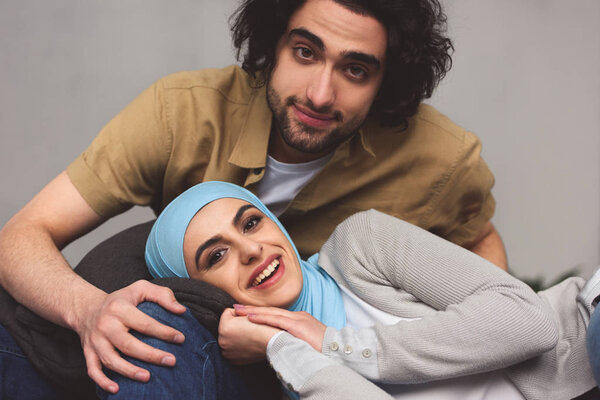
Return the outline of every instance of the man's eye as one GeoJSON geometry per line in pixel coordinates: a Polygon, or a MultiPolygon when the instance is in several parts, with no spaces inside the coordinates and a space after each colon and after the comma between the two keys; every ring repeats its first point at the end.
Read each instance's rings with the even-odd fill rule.
{"type": "Polygon", "coordinates": [[[308,60],[313,58],[313,53],[309,48],[301,46],[293,48],[297,57],[301,59],[308,60]]]}
{"type": "Polygon", "coordinates": [[[243,232],[247,232],[255,228],[260,222],[262,218],[263,217],[254,216],[252,217],[250,217],[246,222],[243,228],[243,232]]]}
{"type": "Polygon", "coordinates": [[[362,80],[366,79],[367,75],[367,73],[364,68],[363,68],[359,66],[349,66],[346,70],[349,76],[354,79],[357,80],[362,80]]]}
{"type": "Polygon", "coordinates": [[[217,250],[211,253],[208,259],[208,267],[210,267],[219,262],[224,256],[226,251],[225,249],[220,249],[222,250],[217,250]]]}

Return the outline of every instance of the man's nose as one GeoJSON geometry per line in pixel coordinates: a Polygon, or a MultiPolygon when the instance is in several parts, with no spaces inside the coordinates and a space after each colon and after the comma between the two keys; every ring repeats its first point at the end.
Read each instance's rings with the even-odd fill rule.
{"type": "Polygon", "coordinates": [[[310,101],[316,110],[325,109],[332,107],[335,101],[335,91],[333,79],[333,73],[332,69],[325,65],[317,72],[315,72],[315,75],[307,88],[307,97],[310,101]]]}
{"type": "Polygon", "coordinates": [[[262,244],[250,238],[246,237],[242,237],[239,244],[240,248],[240,259],[241,263],[246,265],[252,263],[257,260],[260,260],[262,253],[263,248],[262,244]]]}

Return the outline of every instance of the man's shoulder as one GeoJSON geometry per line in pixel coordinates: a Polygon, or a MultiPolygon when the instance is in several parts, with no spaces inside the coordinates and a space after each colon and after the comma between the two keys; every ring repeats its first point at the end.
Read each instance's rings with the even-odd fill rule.
{"type": "Polygon", "coordinates": [[[475,135],[455,123],[442,113],[432,106],[427,104],[421,104],[416,114],[409,119],[409,128],[420,133],[427,132],[433,135],[440,135],[449,136],[452,138],[461,142],[475,137],[475,135]]]}
{"type": "Polygon", "coordinates": [[[165,91],[173,91],[212,92],[219,93],[226,100],[233,103],[247,104],[250,100],[255,90],[252,84],[252,80],[246,72],[236,65],[232,65],[224,68],[212,68],[190,71],[184,71],[173,73],[162,78],[159,82],[165,91]]]}
{"type": "Polygon", "coordinates": [[[480,141],[475,134],[458,125],[432,106],[421,103],[415,115],[409,118],[407,127],[380,127],[377,122],[372,120],[365,128],[372,136],[369,141],[374,143],[376,147],[381,146],[388,147],[391,142],[399,145],[395,149],[404,149],[425,148],[429,151],[437,150],[444,153],[454,149],[464,149],[476,144],[480,141]]]}

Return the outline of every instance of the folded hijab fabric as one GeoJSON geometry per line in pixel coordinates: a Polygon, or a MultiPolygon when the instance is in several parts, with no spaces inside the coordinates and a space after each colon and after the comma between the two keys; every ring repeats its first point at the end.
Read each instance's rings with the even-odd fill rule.
{"type": "Polygon", "coordinates": [[[163,210],[152,228],[146,244],[145,257],[149,271],[155,278],[164,277],[189,277],[185,264],[183,252],[183,244],[185,233],[190,222],[197,212],[208,203],[223,198],[233,198],[245,201],[253,205],[267,217],[274,221],[290,243],[300,264],[303,278],[303,284],[301,292],[298,298],[288,310],[295,311],[306,311],[325,324],[340,329],[346,325],[345,313],[340,290],[336,282],[316,263],[317,257],[313,255],[307,262],[301,259],[298,252],[289,235],[280,222],[256,196],[242,187],[226,182],[211,181],[199,184],[190,188],[175,199],[163,210]]]}

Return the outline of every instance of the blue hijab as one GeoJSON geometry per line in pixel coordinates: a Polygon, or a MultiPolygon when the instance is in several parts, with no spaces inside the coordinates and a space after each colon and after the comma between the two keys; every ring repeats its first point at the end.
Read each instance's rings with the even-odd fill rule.
{"type": "Polygon", "coordinates": [[[171,202],[162,212],[154,224],[147,240],[145,252],[146,263],[150,272],[155,278],[168,277],[176,277],[189,278],[184,259],[183,250],[183,244],[185,233],[190,222],[197,212],[208,203],[223,198],[233,198],[245,201],[253,205],[266,216],[275,222],[290,243],[300,264],[303,280],[303,285],[299,297],[288,310],[295,311],[306,311],[326,325],[340,329],[346,325],[345,312],[340,290],[336,282],[316,263],[317,253],[306,261],[302,260],[291,238],[279,221],[256,196],[242,187],[230,183],[213,181],[199,184],[187,190],[171,202]]]}

